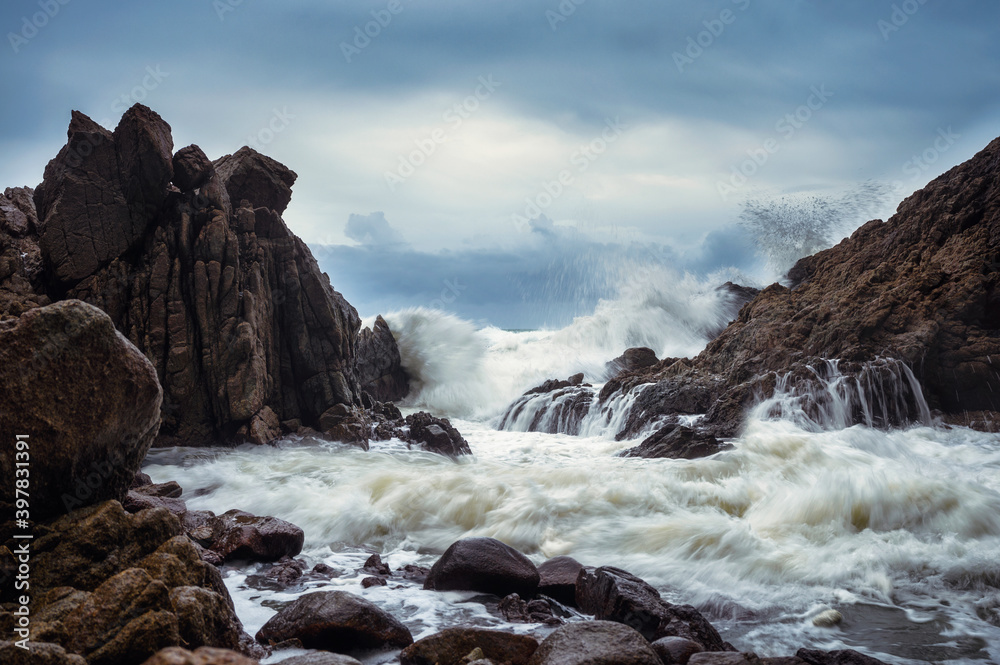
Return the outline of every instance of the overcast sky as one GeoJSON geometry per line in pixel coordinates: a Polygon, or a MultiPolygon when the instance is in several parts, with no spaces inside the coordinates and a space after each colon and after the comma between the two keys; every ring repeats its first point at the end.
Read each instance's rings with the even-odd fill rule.
{"type": "MultiPolygon", "coordinates": [[[[184,0],[167,3],[125,3],[94,0],[6,0],[1,8],[3,100],[0,116],[0,180],[5,186],[34,185],[63,142],[71,108],[112,127],[130,103],[142,100],[173,126],[175,149],[196,142],[214,159],[247,143],[291,167],[299,176],[285,221],[320,253],[325,268],[364,314],[403,304],[426,305],[456,276],[485,275],[502,303],[543,291],[558,272],[575,284],[562,293],[601,291],[576,282],[588,266],[647,253],[670,257],[678,268],[705,272],[728,264],[751,270],[753,246],[736,226],[746,198],[835,196],[871,179],[891,186],[893,193],[873,204],[879,217],[889,214],[903,196],[979,150],[1000,133],[1000,4],[994,1],[756,0],[675,1],[525,0],[332,2],[317,0],[184,0]],[[385,284],[358,276],[375,261],[385,284]]],[[[488,300],[475,283],[456,301],[470,307],[488,300]]]]}

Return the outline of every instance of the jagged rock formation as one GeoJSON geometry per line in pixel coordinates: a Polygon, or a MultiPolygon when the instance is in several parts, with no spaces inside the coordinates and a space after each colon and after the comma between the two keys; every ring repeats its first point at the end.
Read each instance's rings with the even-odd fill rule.
{"type": "MultiPolygon", "coordinates": [[[[634,436],[648,421],[670,414],[708,413],[699,425],[721,436],[737,435],[749,406],[774,391],[777,375],[791,374],[791,383],[813,384],[826,359],[841,359],[837,370],[861,383],[890,383],[900,368],[885,358],[903,362],[921,383],[929,406],[952,423],[994,430],[1000,425],[1000,142],[998,138],[972,159],[947,172],[902,202],[893,218],[868,222],[837,246],[800,260],[789,274],[791,289],[775,283],[742,308],[737,319],[695,359],[667,359],[649,368],[623,373],[604,386],[601,400],[637,389],[641,391],[622,436],[634,436]]],[[[914,395],[904,395],[909,407],[873,414],[875,424],[896,425],[920,419],[914,395]]],[[[851,420],[866,422],[860,403],[851,420]]]]}
{"type": "Polygon", "coordinates": [[[363,328],[360,332],[357,345],[357,360],[356,364],[359,384],[362,390],[368,393],[376,402],[393,402],[403,399],[409,391],[409,379],[402,365],[400,352],[387,323],[382,316],[378,316],[372,328],[363,328]]]}
{"type": "Polygon", "coordinates": [[[169,125],[148,108],[138,104],[127,111],[113,133],[74,111],[66,145],[46,167],[44,182],[35,189],[8,189],[0,200],[0,318],[55,301],[74,297],[99,307],[152,362],[165,392],[159,443],[202,444],[244,440],[267,442],[288,431],[320,429],[320,417],[333,406],[361,407],[363,387],[375,384],[380,398],[398,398],[406,385],[399,375],[398,350],[387,327],[376,332],[378,344],[360,343],[366,350],[361,367],[356,366],[360,320],[354,308],[333,289],[306,245],[289,230],[280,216],[290,200],[295,172],[247,147],[212,163],[196,145],[174,153],[169,125]]]}

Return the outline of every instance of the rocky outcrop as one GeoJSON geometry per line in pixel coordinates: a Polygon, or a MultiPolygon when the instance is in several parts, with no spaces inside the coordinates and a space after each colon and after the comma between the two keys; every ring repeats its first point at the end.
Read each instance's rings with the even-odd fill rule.
{"type": "Polygon", "coordinates": [[[8,189],[0,200],[0,317],[20,315],[23,311],[68,298],[81,299],[107,312],[115,326],[151,360],[164,392],[159,443],[193,445],[245,441],[264,443],[290,431],[317,432],[321,416],[335,405],[361,408],[363,385],[387,399],[405,393],[394,340],[386,328],[359,342],[360,320],[356,312],[330,284],[305,244],[290,231],[280,216],[290,200],[295,172],[247,147],[213,162],[194,144],[173,154],[170,126],[152,110],[138,104],[127,111],[113,133],[73,111],[67,143],[45,169],[45,181],[35,189],[8,189]],[[366,353],[358,365],[358,344],[366,353]]]}
{"type": "MultiPolygon", "coordinates": [[[[169,511],[159,508],[128,515],[117,501],[109,501],[65,515],[53,521],[35,523],[32,550],[31,589],[31,639],[63,647],[67,652],[84,656],[89,663],[140,663],[165,647],[184,645],[191,647],[208,646],[245,650],[252,642],[243,630],[218,569],[202,561],[195,544],[183,534],[180,522],[169,511]]],[[[0,558],[10,557],[16,541],[8,540],[0,550],[0,558]]],[[[0,612],[0,626],[10,627],[15,617],[9,612],[0,612]]],[[[8,602],[14,592],[12,585],[5,585],[0,601],[8,602]]]]}
{"type": "Polygon", "coordinates": [[[356,365],[359,386],[377,402],[394,402],[405,398],[409,391],[409,379],[403,367],[399,349],[387,323],[382,316],[378,316],[371,328],[362,328],[358,338],[356,353],[357,357],[356,365]]]}
{"type": "Polygon", "coordinates": [[[869,221],[837,246],[800,260],[789,273],[789,286],[772,284],[741,309],[737,318],[694,359],[665,362],[616,377],[603,388],[601,400],[639,390],[640,394],[622,436],[635,436],[648,422],[671,414],[707,414],[699,426],[718,436],[734,436],[740,432],[747,408],[774,392],[777,377],[782,377],[787,387],[806,395],[832,377],[827,359],[840,359],[834,370],[869,395],[856,395],[844,421],[896,426],[928,418],[906,372],[919,381],[928,405],[948,422],[990,430],[1000,425],[1000,360],[1000,312],[1000,142],[999,138],[970,160],[948,171],[902,202],[889,221],[869,221]],[[893,407],[883,411],[880,402],[893,407]]]}
{"type": "Polygon", "coordinates": [[[477,628],[450,628],[420,640],[403,650],[400,656],[400,665],[463,665],[469,662],[466,657],[471,653],[478,649],[482,657],[498,663],[508,663],[512,665],[526,665],[539,644],[533,637],[477,628]]]}
{"type": "Polygon", "coordinates": [[[261,628],[256,637],[261,643],[280,642],[291,639],[298,639],[307,648],[321,649],[349,654],[367,650],[387,648],[402,648],[414,643],[410,631],[399,621],[364,598],[342,591],[318,591],[303,595],[282,609],[261,628]]]}
{"type": "Polygon", "coordinates": [[[405,422],[409,430],[403,435],[406,440],[428,451],[445,455],[453,458],[463,455],[472,455],[471,449],[468,443],[448,419],[435,417],[425,412],[419,412],[405,417],[405,422]]]}
{"type": "Polygon", "coordinates": [[[31,517],[37,521],[81,507],[110,499],[123,500],[157,432],[162,394],[153,367],[141,353],[115,329],[109,317],[96,308],[74,299],[31,310],[0,327],[0,438],[8,448],[0,456],[0,502],[14,503],[17,461],[30,462],[31,517]],[[23,450],[16,453],[15,442],[20,434],[23,450]]]}
{"type": "Polygon", "coordinates": [[[539,582],[539,575],[535,566],[524,554],[494,538],[468,538],[454,542],[433,566],[423,588],[442,591],[449,590],[473,590],[496,595],[502,598],[512,593],[529,598],[534,596],[539,582]]]}

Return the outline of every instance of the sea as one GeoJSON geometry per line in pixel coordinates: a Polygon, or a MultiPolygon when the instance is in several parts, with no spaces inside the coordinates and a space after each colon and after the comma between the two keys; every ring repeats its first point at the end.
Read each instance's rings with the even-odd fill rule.
{"type": "MultiPolygon", "coordinates": [[[[634,440],[615,440],[633,398],[591,408],[576,434],[530,432],[523,417],[498,428],[505,409],[527,390],[547,379],[583,372],[596,393],[607,378],[606,363],[629,347],[648,346],[661,358],[695,356],[736,313],[729,295],[702,279],[667,275],[629,287],[562,329],[509,331],[417,307],[386,315],[412,379],[411,395],[400,405],[405,413],[423,409],[450,419],[470,443],[473,455],[453,459],[411,448],[402,441],[373,442],[369,451],[341,443],[291,436],[272,446],[154,449],[143,468],[156,482],[179,481],[189,508],[222,512],[234,508],[291,521],[306,532],[302,560],[334,568],[334,576],[279,590],[256,582],[267,564],[227,564],[222,571],[246,630],[253,635],[280,607],[306,592],[334,588],[362,595],[406,623],[416,640],[451,626],[473,625],[544,637],[552,628],[537,624],[507,623],[497,612],[495,600],[470,592],[428,592],[417,583],[393,576],[385,587],[362,588],[360,567],[376,552],[394,570],[408,564],[430,567],[450,544],[464,537],[493,536],[523,552],[537,564],[557,555],[569,555],[586,565],[620,567],[652,583],[669,602],[695,605],[735,647],[763,656],[789,656],[802,647],[829,650],[851,648],[891,663],[1000,663],[1000,436],[937,423],[927,409],[907,427],[888,430],[848,422],[849,400],[827,399],[823,418],[802,410],[801,395],[790,390],[763,397],[731,449],[697,460],[618,458],[657,426],[655,422],[634,440]],[[818,627],[813,620],[832,609],[843,615],[838,625],[818,627]]],[[[846,393],[831,358],[820,389],[835,397],[846,393]]],[[[922,399],[917,381],[905,367],[899,383],[922,399]]],[[[365,663],[395,662],[394,652],[363,654],[365,663]]],[[[897,396],[860,392],[861,399],[889,402],[897,396]]],[[[300,651],[281,651],[264,662],[277,662],[300,651]]],[[[891,382],[868,390],[893,391],[891,382]]],[[[564,620],[586,620],[570,610],[564,620]]]]}

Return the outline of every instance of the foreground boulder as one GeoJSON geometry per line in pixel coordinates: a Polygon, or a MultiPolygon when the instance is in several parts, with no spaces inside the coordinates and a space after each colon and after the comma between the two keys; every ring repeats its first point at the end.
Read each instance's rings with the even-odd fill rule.
{"type": "MultiPolygon", "coordinates": [[[[116,501],[109,501],[65,515],[53,521],[35,524],[32,565],[32,639],[57,645],[70,653],[84,656],[92,664],[140,663],[165,647],[184,645],[193,648],[208,646],[252,652],[252,639],[244,633],[218,569],[202,561],[195,544],[183,534],[181,524],[175,516],[162,507],[129,515],[116,501]]],[[[13,625],[14,615],[0,610],[0,627],[13,625]]],[[[8,584],[0,592],[0,602],[10,602],[14,589],[8,584]]],[[[0,551],[8,553],[16,545],[10,539],[0,551]]]]}
{"type": "Polygon", "coordinates": [[[268,442],[288,432],[319,430],[319,418],[334,405],[362,406],[360,375],[389,389],[380,371],[399,378],[398,352],[391,334],[379,334],[377,344],[367,346],[360,366],[358,355],[360,320],[355,310],[333,288],[306,245],[289,230],[280,216],[290,200],[295,173],[247,146],[212,163],[198,146],[187,146],[174,154],[170,126],[147,106],[134,105],[112,133],[79,112],[73,112],[65,145],[46,167],[44,181],[35,189],[9,189],[0,199],[0,318],[18,315],[56,299],[77,298],[100,308],[152,363],[164,392],[158,444],[213,445],[224,442],[268,442]]]}
{"type": "Polygon", "coordinates": [[[706,651],[733,651],[732,646],[723,641],[716,629],[693,607],[686,605],[674,605],[663,600],[657,590],[643,580],[625,571],[611,567],[585,569],[580,572],[576,587],[576,602],[581,611],[594,615],[596,619],[625,623],[640,633],[650,642],[666,636],[682,637],[697,643],[706,651]]]}
{"type": "Polygon", "coordinates": [[[811,649],[800,649],[796,654],[797,658],[809,665],[887,665],[882,661],[850,649],[827,652],[811,649]]]}
{"type": "Polygon", "coordinates": [[[542,563],[538,568],[540,578],[538,593],[549,596],[561,603],[572,607],[576,607],[576,581],[584,566],[571,557],[567,556],[557,556],[542,563]]]}
{"type": "Polygon", "coordinates": [[[626,625],[605,621],[572,622],[556,630],[541,643],[529,661],[529,665],[662,665],[660,659],[641,634],[626,625]]]}
{"type": "Polygon", "coordinates": [[[303,595],[281,610],[259,630],[255,638],[262,643],[276,643],[291,639],[299,639],[306,648],[321,649],[348,654],[366,650],[405,647],[413,643],[411,632],[399,621],[364,598],[342,591],[319,591],[303,595]]]}
{"type": "Polygon", "coordinates": [[[465,657],[478,648],[484,658],[499,663],[509,663],[509,665],[526,665],[539,644],[533,637],[477,628],[450,628],[420,640],[403,650],[400,656],[400,665],[463,665],[468,662],[465,657]]]}
{"type": "Polygon", "coordinates": [[[449,590],[470,590],[493,594],[502,598],[512,593],[517,593],[523,598],[533,597],[539,584],[539,574],[533,563],[523,554],[498,540],[491,538],[468,538],[453,543],[433,566],[424,584],[424,588],[442,591],[449,590]]]}
{"type": "Polygon", "coordinates": [[[304,541],[304,532],[300,527],[275,517],[267,516],[256,516],[246,512],[234,509],[216,517],[210,518],[206,524],[211,533],[204,546],[220,555],[225,560],[245,559],[259,561],[276,561],[286,556],[293,557],[301,552],[304,541]]]}
{"type": "Polygon", "coordinates": [[[28,453],[20,458],[31,462],[31,518],[38,520],[109,499],[123,500],[157,432],[162,394],[153,367],[139,351],[115,329],[110,318],[99,309],[71,299],[29,311],[16,320],[0,325],[0,438],[5,443],[0,459],[0,501],[14,503],[15,435],[24,435],[28,453]]]}

